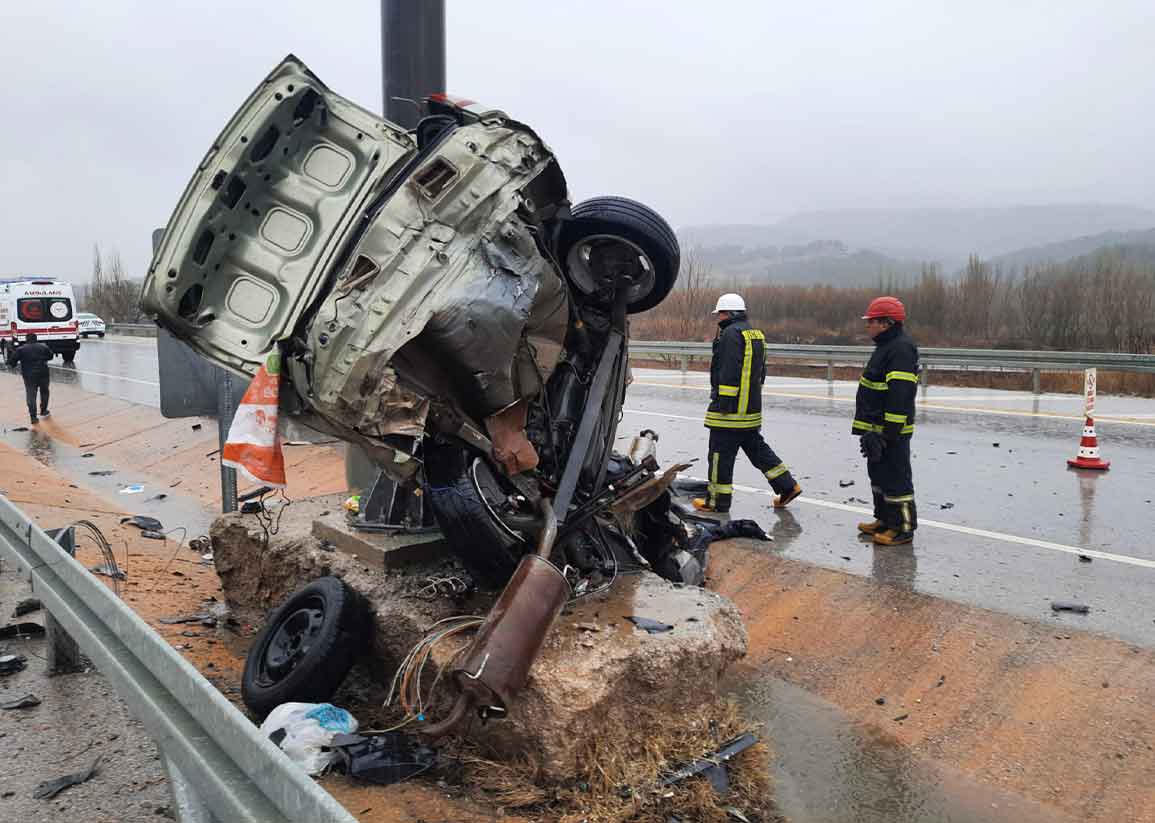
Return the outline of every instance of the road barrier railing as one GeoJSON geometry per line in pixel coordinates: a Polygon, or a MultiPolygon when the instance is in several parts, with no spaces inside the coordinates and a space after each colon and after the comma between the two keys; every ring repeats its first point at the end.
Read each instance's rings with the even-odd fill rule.
{"type": "MultiPolygon", "coordinates": [[[[1102,352],[1077,352],[997,349],[919,348],[924,384],[929,382],[929,367],[966,368],[989,370],[1031,371],[1034,391],[1040,393],[1040,374],[1044,371],[1080,371],[1090,368],[1113,371],[1145,373],[1155,373],[1155,355],[1102,352]]],[[[834,381],[834,366],[845,365],[864,366],[874,348],[870,346],[828,346],[767,343],[766,358],[791,360],[810,365],[825,366],[827,381],[834,381]]],[[[668,359],[678,363],[684,372],[692,360],[711,357],[711,344],[707,342],[646,341],[632,340],[629,347],[632,355],[668,359]]]]}
{"type": "Polygon", "coordinates": [[[140,720],[158,746],[169,777],[178,819],[184,823],[251,821],[255,823],[353,823],[356,819],[287,757],[190,664],[131,609],[7,498],[0,495],[0,556],[28,580],[49,614],[50,629],[58,626],[67,636],[55,638],[64,645],[76,644],[110,682],[132,714],[140,720]]]}

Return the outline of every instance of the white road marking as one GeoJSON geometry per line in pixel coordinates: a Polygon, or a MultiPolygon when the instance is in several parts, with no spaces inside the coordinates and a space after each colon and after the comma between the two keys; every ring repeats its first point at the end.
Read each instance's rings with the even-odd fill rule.
{"type": "Polygon", "coordinates": [[[159,383],[150,381],[110,374],[67,368],[53,365],[49,367],[58,371],[74,374],[87,375],[129,382],[157,387],[159,387],[159,383]]]}
{"type": "MultiPolygon", "coordinates": [[[[919,526],[928,526],[967,535],[1022,545],[1075,555],[1085,555],[1092,558],[1116,562],[1146,568],[1155,569],[1155,560],[1151,560],[1051,542],[1037,539],[980,529],[939,521],[919,518],[919,526]]],[[[873,509],[800,496],[797,500],[806,504],[873,516],[873,509]]],[[[774,496],[774,491],[734,484],[735,490],[766,496],[774,496]]],[[[695,478],[704,483],[705,479],[695,478]]]]}
{"type": "MultiPolygon", "coordinates": [[[[1083,414],[1074,415],[1043,411],[1025,411],[958,406],[918,401],[917,409],[931,409],[951,412],[1043,418],[1080,421],[1084,419],[1083,414]]],[[[848,403],[855,403],[854,397],[794,393],[778,391],[763,391],[763,395],[801,399],[833,401],[848,403]]],[[[1155,428],[1155,422],[1136,419],[1132,416],[1120,417],[1108,415],[1096,415],[1095,421],[1155,428]]],[[[632,384],[677,389],[690,389],[709,392],[710,387],[684,384],[670,384],[636,380],[632,384]]]]}

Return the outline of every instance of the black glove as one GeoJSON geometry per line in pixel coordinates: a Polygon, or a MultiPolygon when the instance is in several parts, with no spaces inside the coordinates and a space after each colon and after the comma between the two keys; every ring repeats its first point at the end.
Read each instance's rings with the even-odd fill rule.
{"type": "Polygon", "coordinates": [[[886,443],[883,437],[878,432],[871,432],[861,436],[860,441],[860,451],[863,456],[866,457],[869,463],[878,463],[882,458],[886,443]]]}

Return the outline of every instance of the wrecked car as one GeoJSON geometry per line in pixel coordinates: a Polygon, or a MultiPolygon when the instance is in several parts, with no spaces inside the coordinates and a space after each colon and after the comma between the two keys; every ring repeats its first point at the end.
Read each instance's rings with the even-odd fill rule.
{"type": "Polygon", "coordinates": [[[628,316],[661,303],[675,285],[680,263],[676,235],[654,210],[624,197],[599,197],[571,206],[564,175],[554,155],[531,128],[496,110],[437,94],[426,101],[427,114],[412,131],[389,122],[331,91],[298,59],[289,55],[251,94],[202,158],[170,219],[144,282],[142,307],[159,324],[217,365],[251,377],[274,352],[282,358],[282,415],[361,447],[391,479],[420,485],[447,539],[466,565],[483,581],[504,583],[527,553],[548,556],[578,590],[614,573],[621,562],[663,566],[666,575],[681,580],[688,557],[672,558],[674,523],[660,494],[673,477],[659,475],[653,457],[634,459],[612,451],[628,379],[628,316]],[[639,517],[651,521],[646,540],[634,541],[639,517]]]}

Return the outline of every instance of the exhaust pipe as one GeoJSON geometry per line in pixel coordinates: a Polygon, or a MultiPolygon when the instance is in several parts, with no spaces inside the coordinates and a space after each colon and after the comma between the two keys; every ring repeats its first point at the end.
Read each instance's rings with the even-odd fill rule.
{"type": "Polygon", "coordinates": [[[557,537],[558,529],[551,502],[543,498],[541,506],[545,525],[536,553],[524,556],[497,601],[491,609],[463,659],[452,668],[450,675],[461,692],[451,712],[444,720],[423,729],[422,733],[436,738],[447,734],[463,720],[471,708],[476,709],[483,719],[505,717],[510,705],[526,684],[529,673],[557,616],[571,596],[571,587],[562,572],[547,559],[557,537]]]}

